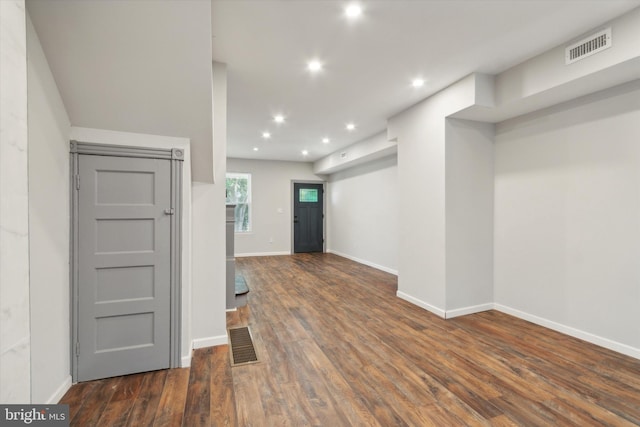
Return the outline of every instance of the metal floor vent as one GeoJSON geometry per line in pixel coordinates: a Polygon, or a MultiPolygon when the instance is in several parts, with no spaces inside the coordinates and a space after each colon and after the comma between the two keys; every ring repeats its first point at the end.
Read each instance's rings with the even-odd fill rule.
{"type": "Polygon", "coordinates": [[[612,46],[611,28],[606,29],[598,32],[565,48],[565,64],[567,65],[597,53],[612,46]]]}
{"type": "Polygon", "coordinates": [[[252,339],[251,334],[248,327],[241,327],[237,328],[229,328],[229,335],[231,354],[232,358],[231,363],[232,366],[236,366],[258,362],[257,354],[252,339]]]}

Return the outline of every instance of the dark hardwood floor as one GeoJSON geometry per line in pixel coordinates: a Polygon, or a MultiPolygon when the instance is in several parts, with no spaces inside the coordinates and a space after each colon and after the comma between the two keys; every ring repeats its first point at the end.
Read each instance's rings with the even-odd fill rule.
{"type": "Polygon", "coordinates": [[[195,350],[191,368],[152,372],[73,385],[61,402],[70,404],[71,425],[190,426],[226,425],[253,426],[428,426],[493,425],[543,426],[640,425],[640,361],[584,342],[495,311],[486,312],[445,321],[396,297],[396,277],[330,254],[304,255],[237,259],[237,267],[250,284],[249,305],[227,315],[228,327],[249,325],[261,360],[253,365],[230,367],[228,346],[195,350]]]}

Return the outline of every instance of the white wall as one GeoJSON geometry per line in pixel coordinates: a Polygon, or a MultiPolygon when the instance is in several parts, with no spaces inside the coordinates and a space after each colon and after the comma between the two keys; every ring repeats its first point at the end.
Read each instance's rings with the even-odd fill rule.
{"type": "Polygon", "coordinates": [[[212,70],[213,90],[212,94],[213,110],[213,160],[212,164],[214,184],[196,182],[192,183],[193,197],[193,257],[192,261],[193,275],[193,283],[191,301],[193,348],[227,344],[226,321],[226,241],[225,235],[226,219],[225,196],[227,97],[227,72],[225,64],[214,62],[212,70]]]}
{"type": "Polygon", "coordinates": [[[635,356],[640,357],[640,198],[640,80],[499,124],[496,130],[495,157],[495,298],[498,308],[537,322],[635,356]]]}
{"type": "Polygon", "coordinates": [[[29,182],[29,232],[31,316],[31,375],[32,387],[31,398],[33,403],[57,403],[71,384],[70,366],[69,259],[69,143],[70,121],[31,20],[27,20],[28,76],[29,182]]]}
{"type": "Polygon", "coordinates": [[[224,201],[215,185],[203,183],[194,182],[192,187],[193,198],[193,289],[191,298],[192,310],[192,327],[193,347],[198,348],[216,345],[226,344],[226,285],[225,277],[219,278],[220,273],[226,276],[226,268],[224,261],[220,267],[215,250],[219,243],[225,244],[225,236],[219,232],[219,224],[225,225],[217,216],[217,211],[220,206],[224,207],[224,201]]]}
{"type": "Polygon", "coordinates": [[[21,403],[30,402],[30,369],[29,266],[28,181],[27,79],[26,22],[25,4],[23,0],[1,0],[0,5],[0,100],[0,314],[0,403],[21,403]]]}
{"type": "Polygon", "coordinates": [[[329,178],[329,188],[327,200],[328,230],[328,251],[397,275],[398,263],[398,225],[399,209],[398,202],[397,157],[394,155],[332,174],[329,178]]]}
{"type": "Polygon", "coordinates": [[[397,295],[444,318],[492,309],[492,227],[493,125],[450,118],[454,114],[479,106],[487,107],[492,101],[493,79],[483,74],[471,74],[443,90],[389,119],[388,124],[388,140],[398,138],[399,227],[399,278],[397,295]]]}
{"type": "Polygon", "coordinates": [[[252,202],[251,211],[252,231],[248,233],[235,233],[235,256],[260,255],[290,254],[292,250],[291,245],[292,207],[292,180],[309,181],[323,181],[324,177],[313,174],[312,163],[280,161],[254,160],[228,158],[227,163],[227,172],[236,172],[251,173],[252,178],[252,202]]]}
{"type": "Polygon", "coordinates": [[[397,139],[398,146],[399,224],[399,275],[397,295],[441,316],[446,317],[446,290],[447,286],[446,263],[447,232],[446,227],[446,143],[445,120],[451,114],[485,101],[486,92],[478,89],[492,82],[483,75],[472,74],[388,120],[388,140],[397,139]]]}
{"type": "MultiPolygon", "coordinates": [[[[156,148],[180,148],[184,149],[183,180],[183,214],[182,229],[183,235],[182,248],[182,358],[189,358],[191,349],[191,327],[192,319],[190,302],[193,284],[191,267],[192,263],[191,233],[192,221],[191,163],[190,141],[186,138],[179,138],[95,129],[72,127],[69,135],[69,139],[83,142],[156,148]]],[[[67,156],[69,149],[67,145],[66,150],[67,156]]]]}
{"type": "Polygon", "coordinates": [[[491,308],[493,300],[493,184],[494,178],[493,153],[494,125],[464,120],[447,119],[445,124],[446,142],[446,279],[446,303],[447,317],[465,314],[491,308]]]}
{"type": "Polygon", "coordinates": [[[399,235],[398,288],[398,295],[407,298],[411,298],[414,303],[433,311],[445,311],[445,166],[444,121],[439,100],[443,97],[436,94],[435,98],[430,98],[391,120],[389,124],[391,133],[398,136],[399,235]]]}

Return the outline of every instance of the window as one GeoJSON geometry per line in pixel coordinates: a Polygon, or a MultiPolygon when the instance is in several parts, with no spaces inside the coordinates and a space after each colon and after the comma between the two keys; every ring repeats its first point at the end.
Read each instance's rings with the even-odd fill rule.
{"type": "Polygon", "coordinates": [[[318,202],[318,190],[316,189],[307,189],[301,188],[299,191],[299,201],[302,202],[318,202]]]}
{"type": "Polygon", "coordinates": [[[235,232],[251,232],[251,174],[245,173],[226,173],[226,204],[235,204],[235,232]]]}

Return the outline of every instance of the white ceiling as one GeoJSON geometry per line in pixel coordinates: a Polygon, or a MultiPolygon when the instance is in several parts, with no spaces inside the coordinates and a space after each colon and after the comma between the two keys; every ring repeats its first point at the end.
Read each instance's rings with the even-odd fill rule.
{"type": "Polygon", "coordinates": [[[509,0],[424,1],[414,0],[360,1],[364,11],[361,19],[351,22],[342,14],[346,1],[254,0],[212,0],[213,59],[228,64],[228,157],[311,161],[386,129],[386,119],[472,72],[499,73],[527,59],[573,39],[607,21],[640,5],[639,0],[509,0]],[[306,62],[316,57],[326,66],[318,75],[312,75],[306,71],[306,62]],[[411,80],[419,76],[427,81],[421,89],[411,88],[411,80]],[[286,124],[276,125],[271,119],[276,112],[286,115],[286,124]],[[352,121],[358,126],[354,132],[345,131],[347,121],[352,121]],[[260,136],[266,129],[273,137],[267,141],[260,136]],[[322,137],[330,137],[331,144],[322,144],[322,137]],[[302,149],[310,151],[306,157],[301,154],[302,149]]]}
{"type": "Polygon", "coordinates": [[[324,0],[27,0],[27,6],[73,126],[192,138],[194,180],[212,181],[212,151],[211,58],[228,64],[228,155],[232,157],[311,161],[384,130],[387,118],[472,72],[497,73],[553,47],[566,42],[639,5],[640,0],[415,0],[359,1],[365,11],[360,19],[351,23],[342,15],[346,1],[324,0]],[[326,66],[320,74],[311,76],[306,70],[306,61],[318,57],[326,66]],[[409,82],[418,75],[427,80],[424,88],[413,89],[409,82]],[[285,125],[273,124],[271,115],[281,112],[287,117],[285,125]],[[344,129],[347,120],[356,123],[357,129],[350,133],[344,129]],[[265,129],[273,134],[268,142],[260,137],[265,129]],[[331,144],[321,144],[322,137],[331,137],[331,144]],[[301,150],[309,150],[309,156],[303,157],[301,150]]]}

